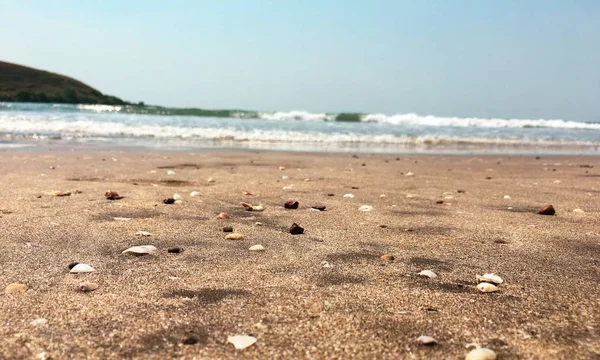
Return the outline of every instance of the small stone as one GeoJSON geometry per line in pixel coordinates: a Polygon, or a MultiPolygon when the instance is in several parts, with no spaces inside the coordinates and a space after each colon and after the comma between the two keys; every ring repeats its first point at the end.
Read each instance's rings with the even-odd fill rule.
{"type": "Polygon", "coordinates": [[[174,171],[170,170],[168,170],[167,173],[167,175],[172,175],[176,174],[174,171]]]}
{"type": "Polygon", "coordinates": [[[230,216],[228,214],[224,213],[220,213],[217,217],[220,219],[230,219],[230,216]]]}
{"type": "Polygon", "coordinates": [[[155,246],[151,245],[143,245],[141,246],[137,246],[131,247],[123,251],[122,250],[122,254],[138,256],[143,256],[148,255],[152,253],[158,249],[155,246]]]}
{"type": "Polygon", "coordinates": [[[214,178],[210,177],[207,179],[207,183],[215,183],[216,181],[214,178]]]}
{"type": "Polygon", "coordinates": [[[412,172],[407,172],[405,176],[414,176],[414,173],[412,172]]]}
{"type": "Polygon", "coordinates": [[[105,192],[104,196],[105,196],[107,200],[118,200],[123,198],[123,196],[121,196],[115,191],[109,190],[105,192]]]}
{"type": "Polygon", "coordinates": [[[445,202],[443,200],[440,200],[436,201],[436,204],[442,204],[445,202]]]}
{"type": "Polygon", "coordinates": [[[483,282],[477,285],[477,289],[482,292],[488,293],[489,292],[494,292],[499,291],[499,288],[491,283],[483,282]]]}
{"type": "Polygon", "coordinates": [[[304,228],[295,223],[293,223],[290,228],[289,230],[292,235],[304,234],[304,228]]]}
{"type": "Polygon", "coordinates": [[[246,191],[245,192],[244,190],[243,195],[249,196],[253,196],[254,194],[250,192],[246,191]]]}
{"type": "Polygon", "coordinates": [[[184,198],[179,194],[174,194],[172,198],[175,200],[181,200],[184,198]]]}
{"type": "Polygon", "coordinates": [[[260,222],[255,222],[255,224],[253,225],[258,226],[264,226],[264,223],[260,222]]]}
{"type": "Polygon", "coordinates": [[[585,211],[581,209],[577,208],[573,210],[574,213],[578,213],[582,214],[580,213],[585,213],[585,211]]]}
{"type": "Polygon", "coordinates": [[[390,262],[395,260],[395,257],[391,254],[385,254],[380,257],[380,258],[383,262],[384,261],[390,262]]]}
{"type": "Polygon", "coordinates": [[[378,224],[378,227],[383,229],[388,228],[388,225],[386,224],[378,224]]]}
{"type": "Polygon", "coordinates": [[[163,200],[163,203],[166,204],[173,204],[175,203],[175,199],[173,198],[167,198],[163,200]]]}
{"type": "Polygon", "coordinates": [[[262,245],[258,244],[256,245],[254,245],[249,248],[250,251],[255,251],[259,252],[260,251],[264,251],[265,249],[262,245]]]}
{"type": "Polygon", "coordinates": [[[555,210],[552,205],[547,205],[539,209],[537,213],[541,215],[553,215],[555,214],[555,210]]]}
{"type": "Polygon", "coordinates": [[[503,195],[505,196],[502,198],[509,200],[507,199],[511,199],[511,196],[507,195],[503,195]]]}
{"type": "Polygon", "coordinates": [[[183,248],[177,247],[171,247],[173,248],[168,248],[167,252],[170,253],[175,254],[179,254],[183,252],[183,248]]]}
{"type": "Polygon", "coordinates": [[[288,180],[289,178],[289,177],[285,175],[280,178],[283,180],[288,180]]]}
{"type": "Polygon", "coordinates": [[[435,345],[438,343],[436,339],[430,336],[419,336],[421,337],[417,338],[417,342],[422,345],[426,345],[430,346],[435,345]]]}
{"type": "Polygon", "coordinates": [[[382,194],[381,193],[380,198],[385,198],[388,196],[386,194],[382,194]]]}
{"type": "Polygon", "coordinates": [[[461,189],[457,190],[457,193],[466,193],[466,191],[464,190],[459,190],[461,189]]]}
{"type": "Polygon", "coordinates": [[[98,284],[86,281],[86,282],[81,283],[77,288],[80,292],[87,292],[96,290],[99,287],[98,284]]]}
{"type": "Polygon", "coordinates": [[[334,193],[330,193],[326,195],[330,197],[332,197],[336,195],[334,193]]]}
{"type": "Polygon", "coordinates": [[[493,179],[491,178],[493,177],[488,176],[484,179],[489,180],[493,179]]]}
{"type": "Polygon", "coordinates": [[[22,294],[24,293],[28,290],[28,286],[26,284],[18,283],[10,283],[5,289],[5,293],[8,294],[22,294]]]}
{"type": "Polygon", "coordinates": [[[227,226],[223,227],[223,232],[233,232],[233,227],[231,226],[227,226]]]}
{"type": "Polygon", "coordinates": [[[310,207],[313,209],[315,209],[320,211],[324,211],[326,210],[326,206],[320,205],[314,205],[310,207]]]}
{"type": "Polygon", "coordinates": [[[297,209],[299,205],[298,201],[290,200],[284,204],[284,208],[289,209],[297,209]]]}
{"type": "Polygon", "coordinates": [[[244,239],[244,235],[237,233],[232,233],[225,236],[225,239],[230,240],[242,240],[244,239]]]}
{"type": "Polygon", "coordinates": [[[196,191],[192,191],[190,194],[191,198],[192,197],[200,196],[201,194],[200,192],[196,191]]]}
{"type": "Polygon", "coordinates": [[[280,170],[282,171],[286,169],[284,166],[280,166],[279,169],[280,170]]]}
{"type": "Polygon", "coordinates": [[[193,345],[198,343],[199,341],[199,339],[195,336],[191,335],[193,336],[189,336],[182,341],[183,344],[186,345],[193,345]]]}

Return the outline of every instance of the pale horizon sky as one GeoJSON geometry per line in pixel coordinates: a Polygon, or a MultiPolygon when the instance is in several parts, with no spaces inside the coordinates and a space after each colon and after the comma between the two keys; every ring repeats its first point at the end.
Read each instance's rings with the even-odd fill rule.
{"type": "Polygon", "coordinates": [[[256,0],[186,1],[0,1],[0,59],[73,77],[103,92],[129,101],[166,106],[275,111],[303,110],[313,112],[411,113],[466,117],[535,118],[600,121],[600,1],[509,0],[503,1],[301,0],[260,1],[256,0]]]}

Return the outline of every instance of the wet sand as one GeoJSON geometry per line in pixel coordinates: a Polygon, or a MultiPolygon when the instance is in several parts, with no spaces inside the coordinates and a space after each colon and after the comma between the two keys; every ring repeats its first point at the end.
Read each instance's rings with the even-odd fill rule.
{"type": "Polygon", "coordinates": [[[600,359],[600,272],[600,162],[598,157],[419,156],[391,155],[301,154],[271,152],[58,152],[6,152],[0,154],[0,321],[0,359],[28,359],[42,354],[53,359],[185,358],[208,359],[242,358],[279,359],[306,358],[463,359],[467,343],[478,343],[495,351],[501,359],[600,359]],[[506,281],[495,294],[477,291],[475,275],[493,271],[506,281]],[[226,338],[238,334],[251,334],[259,340],[253,346],[237,352],[226,338]],[[120,254],[125,248],[151,243],[159,249],[152,255],[137,257],[120,254]],[[92,265],[97,270],[91,274],[70,275],[68,264],[75,261],[92,265]],[[4,287],[15,282],[29,285],[26,294],[4,295],[4,287]],[[246,237],[242,241],[225,240],[222,228],[229,225],[246,237]],[[99,289],[88,293],[77,292],[76,286],[86,280],[99,284],[99,289]],[[430,347],[417,344],[419,335],[434,336],[440,344],[430,347]],[[241,201],[265,206],[264,212],[247,212],[239,205],[241,201]],[[175,193],[183,195],[183,204],[164,205],[161,201],[175,193]],[[551,203],[557,210],[554,216],[536,215],[537,209],[551,203]],[[111,188],[125,197],[121,200],[107,201],[102,194],[111,188]],[[306,229],[303,235],[290,235],[288,229],[294,221],[306,229]],[[422,269],[434,270],[440,277],[431,280],[417,275],[422,269]],[[291,198],[300,202],[297,210],[284,209],[283,203],[291,198]],[[247,249],[254,244],[262,244],[267,251],[255,253],[247,249]],[[316,203],[328,207],[324,213],[308,209],[316,203]],[[169,247],[184,247],[182,254],[167,254],[169,247]],[[72,192],[72,196],[51,196],[52,191],[72,192]],[[380,260],[382,254],[393,254],[393,263],[380,260]],[[372,205],[373,211],[358,212],[360,205],[372,205]],[[216,218],[221,211],[231,215],[229,221],[216,218]],[[141,238],[135,232],[148,231],[154,236],[141,238]],[[37,318],[47,319],[47,324],[31,325],[37,318]],[[198,191],[202,195],[191,198],[190,191],[198,191]],[[119,222],[115,217],[132,218],[119,222]]]}

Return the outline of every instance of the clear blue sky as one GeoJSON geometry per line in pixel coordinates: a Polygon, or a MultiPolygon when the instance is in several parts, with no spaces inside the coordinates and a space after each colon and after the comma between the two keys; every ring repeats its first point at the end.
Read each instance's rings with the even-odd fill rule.
{"type": "Polygon", "coordinates": [[[600,121],[600,1],[508,0],[499,1],[417,0],[295,0],[111,1],[0,1],[0,59],[64,74],[79,79],[103,92],[129,100],[171,106],[265,110],[305,110],[315,112],[334,112],[345,111],[430,114],[449,116],[552,118],[600,121]]]}

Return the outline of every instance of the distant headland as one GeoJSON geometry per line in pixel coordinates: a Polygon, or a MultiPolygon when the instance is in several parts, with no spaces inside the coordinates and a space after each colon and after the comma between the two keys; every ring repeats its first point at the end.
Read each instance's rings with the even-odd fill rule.
{"type": "MultiPolygon", "coordinates": [[[[54,103],[87,104],[128,105],[130,103],[114,96],[106,95],[95,89],[75,79],[62,75],[36,69],[11,63],[0,61],[0,101],[13,102],[54,103]]],[[[142,103],[135,105],[144,105],[142,103]]]]}

